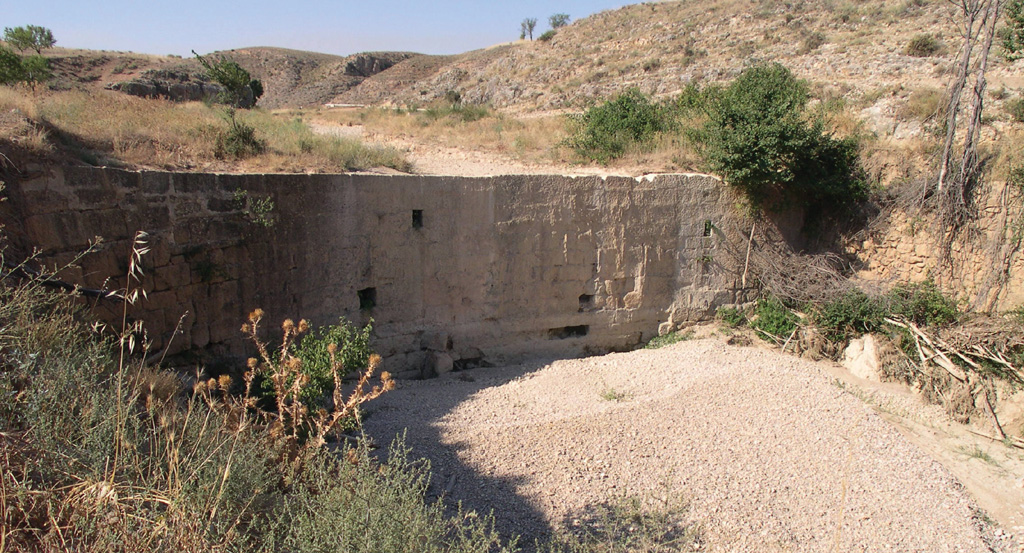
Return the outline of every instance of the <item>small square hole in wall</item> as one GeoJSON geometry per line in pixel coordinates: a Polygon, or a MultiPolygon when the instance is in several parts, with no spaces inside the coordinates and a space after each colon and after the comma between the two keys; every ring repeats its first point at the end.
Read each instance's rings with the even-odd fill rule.
{"type": "Polygon", "coordinates": [[[377,298],[376,289],[372,287],[360,290],[357,293],[361,310],[368,310],[373,309],[376,305],[377,298]]]}
{"type": "Polygon", "coordinates": [[[711,220],[707,220],[704,222],[703,235],[704,237],[708,237],[712,236],[713,230],[713,224],[711,220]]]}
{"type": "Polygon", "coordinates": [[[588,294],[583,294],[579,296],[579,313],[594,308],[594,295],[588,294]]]}
{"type": "Polygon", "coordinates": [[[423,228],[423,210],[412,210],[412,228],[417,229],[423,228]]]}

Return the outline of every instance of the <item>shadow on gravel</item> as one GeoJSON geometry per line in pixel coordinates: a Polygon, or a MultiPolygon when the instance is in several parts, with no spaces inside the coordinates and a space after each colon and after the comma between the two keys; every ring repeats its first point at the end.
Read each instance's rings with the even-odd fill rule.
{"type": "Polygon", "coordinates": [[[472,510],[483,516],[493,512],[496,528],[505,540],[520,535],[519,545],[526,551],[533,550],[535,539],[543,540],[551,534],[551,528],[540,512],[514,491],[524,482],[522,478],[495,477],[480,473],[460,461],[458,454],[467,444],[443,444],[439,422],[460,404],[482,390],[502,385],[534,372],[549,364],[550,360],[538,360],[515,366],[476,369],[450,373],[439,378],[419,381],[403,381],[399,388],[366,405],[364,413],[364,427],[368,435],[382,448],[404,434],[413,459],[424,458],[430,461],[432,477],[427,499],[432,502],[442,497],[451,512],[455,512],[460,504],[464,510],[472,510]]]}

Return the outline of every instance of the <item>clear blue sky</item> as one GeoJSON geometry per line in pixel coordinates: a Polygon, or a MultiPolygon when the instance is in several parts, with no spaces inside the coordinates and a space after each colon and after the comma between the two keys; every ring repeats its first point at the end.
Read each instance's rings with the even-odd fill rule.
{"type": "Polygon", "coordinates": [[[255,0],[232,2],[219,0],[0,0],[0,28],[34,24],[50,28],[61,47],[188,55],[193,48],[199,53],[251,46],[274,46],[344,55],[365,51],[382,50],[413,51],[431,54],[457,53],[518,39],[520,22],[527,17],[538,18],[536,36],[547,29],[548,15],[566,12],[575,20],[597,12],[637,2],[618,0],[561,0],[557,2],[493,0],[367,0],[301,0],[285,1],[255,0]]]}

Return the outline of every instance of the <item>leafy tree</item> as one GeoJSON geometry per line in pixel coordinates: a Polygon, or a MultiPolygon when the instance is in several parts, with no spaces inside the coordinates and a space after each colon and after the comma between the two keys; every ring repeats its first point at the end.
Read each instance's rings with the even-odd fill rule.
{"type": "Polygon", "coordinates": [[[0,46],[0,84],[10,85],[24,81],[24,68],[21,58],[12,50],[4,46],[0,46]]]}
{"type": "Polygon", "coordinates": [[[530,40],[533,40],[533,31],[535,30],[537,23],[537,18],[525,18],[521,23],[521,38],[525,38],[529,35],[530,40]]]}
{"type": "Polygon", "coordinates": [[[264,92],[262,84],[259,80],[253,79],[249,73],[237,63],[225,57],[213,55],[205,57],[193,52],[197,59],[206,71],[209,78],[222,86],[224,90],[220,99],[225,104],[244,109],[253,107],[264,92]]]}
{"type": "Polygon", "coordinates": [[[43,49],[53,47],[56,41],[51,30],[44,27],[33,25],[28,25],[24,27],[4,28],[4,41],[20,51],[23,52],[30,49],[35,50],[40,56],[43,49]]]}
{"type": "Polygon", "coordinates": [[[824,121],[819,117],[808,119],[805,109],[808,101],[808,84],[795,78],[787,68],[776,63],[748,68],[729,86],[710,94],[707,103],[708,119],[703,129],[697,131],[695,135],[712,170],[723,176],[727,183],[742,189],[755,204],[799,203],[804,205],[862,199],[866,194],[866,184],[857,160],[857,142],[852,139],[837,139],[825,130],[824,121]]]}
{"type": "Polygon", "coordinates": [[[559,14],[554,14],[549,17],[549,24],[552,29],[557,29],[565,26],[569,23],[570,19],[570,15],[563,13],[557,13],[559,14]]]}

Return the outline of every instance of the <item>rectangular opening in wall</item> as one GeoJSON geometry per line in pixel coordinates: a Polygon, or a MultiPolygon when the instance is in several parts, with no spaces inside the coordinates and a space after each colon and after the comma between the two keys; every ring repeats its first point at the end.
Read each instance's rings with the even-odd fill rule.
{"type": "Polygon", "coordinates": [[[594,308],[594,295],[590,294],[583,294],[579,296],[579,312],[583,312],[590,309],[594,308]]]}
{"type": "Polygon", "coordinates": [[[713,224],[711,220],[707,220],[704,222],[703,235],[704,237],[708,237],[712,236],[713,228],[713,224]]]}
{"type": "Polygon", "coordinates": [[[423,210],[412,210],[412,228],[417,229],[423,228],[423,210]]]}
{"type": "Polygon", "coordinates": [[[589,330],[589,325],[580,325],[576,326],[569,326],[551,329],[549,331],[549,339],[565,339],[588,336],[589,330]]]}
{"type": "Polygon", "coordinates": [[[357,293],[361,310],[368,310],[372,309],[376,306],[377,298],[376,289],[372,287],[360,290],[357,293]]]}

